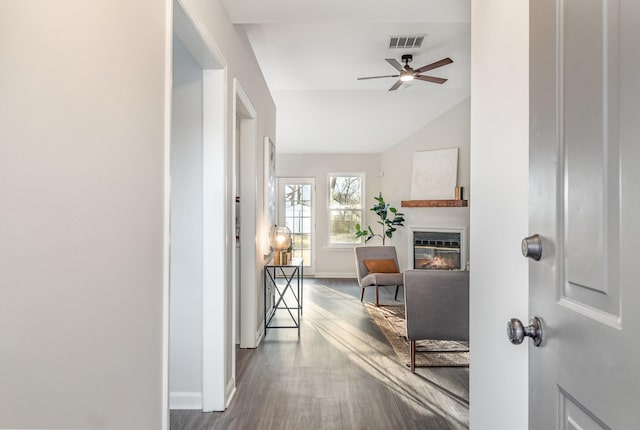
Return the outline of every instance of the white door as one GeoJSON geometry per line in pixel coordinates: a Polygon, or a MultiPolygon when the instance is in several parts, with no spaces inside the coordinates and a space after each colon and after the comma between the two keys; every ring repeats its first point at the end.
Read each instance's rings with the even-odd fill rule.
{"type": "Polygon", "coordinates": [[[640,3],[636,0],[532,0],[531,4],[530,135],[530,232],[542,236],[542,259],[530,263],[530,315],[539,317],[543,325],[543,343],[537,348],[530,342],[530,429],[640,429],[640,265],[638,254],[640,239],[640,72],[638,51],[640,42],[640,3]]]}
{"type": "Polygon", "coordinates": [[[287,226],[292,231],[292,258],[303,258],[303,274],[312,276],[315,272],[314,264],[315,254],[314,250],[315,240],[315,178],[278,178],[278,224],[287,226]]]}

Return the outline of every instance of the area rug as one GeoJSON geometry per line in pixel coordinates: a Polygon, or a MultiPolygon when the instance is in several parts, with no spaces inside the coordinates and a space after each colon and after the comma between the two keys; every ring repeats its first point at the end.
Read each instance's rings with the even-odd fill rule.
{"type": "MultiPolygon", "coordinates": [[[[416,342],[416,367],[469,367],[469,353],[468,342],[424,340],[416,342]]],[[[409,343],[406,337],[405,312],[404,306],[392,305],[382,305],[378,307],[367,303],[366,308],[391,345],[402,363],[408,366],[410,365],[410,358],[409,343]]]]}

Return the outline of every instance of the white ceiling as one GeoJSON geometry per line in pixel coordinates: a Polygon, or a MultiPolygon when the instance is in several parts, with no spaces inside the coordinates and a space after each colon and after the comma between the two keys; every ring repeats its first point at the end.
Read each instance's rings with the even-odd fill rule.
{"type": "Polygon", "coordinates": [[[276,104],[277,114],[276,146],[279,153],[376,153],[386,150],[445,112],[469,96],[470,31],[469,0],[406,0],[402,3],[388,0],[326,0],[321,2],[308,0],[223,0],[234,23],[243,24],[276,104]],[[449,56],[455,62],[426,74],[450,79],[443,85],[414,81],[396,91],[387,91],[397,80],[392,78],[357,81],[357,77],[396,74],[395,70],[383,59],[395,58],[399,61],[402,54],[413,54],[412,67],[416,68],[449,56]],[[388,49],[389,35],[428,34],[420,49],[388,49]]]}

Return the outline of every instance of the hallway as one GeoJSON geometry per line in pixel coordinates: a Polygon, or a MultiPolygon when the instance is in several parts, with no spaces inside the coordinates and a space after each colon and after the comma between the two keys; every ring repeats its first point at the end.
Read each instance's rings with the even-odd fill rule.
{"type": "MultiPolygon", "coordinates": [[[[304,312],[299,341],[293,329],[271,329],[256,350],[238,350],[237,393],[225,413],[205,413],[194,411],[171,411],[171,430],[225,429],[297,429],[435,429],[440,430],[468,428],[468,368],[421,368],[415,375],[398,362],[392,349],[359,300],[359,288],[354,280],[304,279],[304,312]]],[[[393,291],[381,289],[381,303],[393,302],[393,291]]],[[[373,289],[368,289],[364,300],[373,298],[373,289]]]]}

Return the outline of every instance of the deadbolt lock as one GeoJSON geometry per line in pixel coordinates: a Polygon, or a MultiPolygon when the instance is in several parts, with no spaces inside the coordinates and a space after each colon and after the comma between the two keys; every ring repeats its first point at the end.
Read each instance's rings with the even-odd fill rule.
{"type": "Polygon", "coordinates": [[[523,256],[534,259],[535,261],[539,261],[542,255],[542,241],[541,237],[537,234],[530,236],[523,239],[521,244],[521,248],[523,256]]]}

